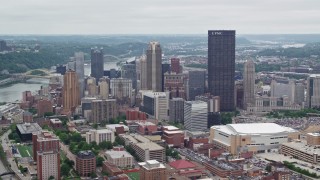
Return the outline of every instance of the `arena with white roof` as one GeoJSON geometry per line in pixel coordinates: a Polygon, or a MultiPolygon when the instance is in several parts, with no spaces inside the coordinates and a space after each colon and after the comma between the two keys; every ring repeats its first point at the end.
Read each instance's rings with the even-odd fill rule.
{"type": "Polygon", "coordinates": [[[297,139],[299,132],[291,128],[278,125],[274,123],[247,123],[245,124],[229,124],[225,125],[213,126],[210,129],[210,142],[223,149],[224,149],[232,154],[239,154],[239,153],[251,151],[255,153],[264,152],[269,152],[274,150],[278,150],[280,144],[287,142],[291,139],[297,139]]]}

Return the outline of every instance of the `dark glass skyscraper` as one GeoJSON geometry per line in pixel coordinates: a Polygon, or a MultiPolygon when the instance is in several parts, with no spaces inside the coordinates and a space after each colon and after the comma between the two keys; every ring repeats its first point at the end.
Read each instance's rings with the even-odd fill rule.
{"type": "Polygon", "coordinates": [[[235,30],[209,30],[208,33],[208,84],[209,92],[214,96],[220,96],[221,101],[220,107],[222,111],[233,111],[235,107],[234,100],[234,87],[235,65],[235,30]]]}
{"type": "Polygon", "coordinates": [[[103,49],[101,48],[100,50],[96,49],[91,49],[91,76],[95,78],[96,80],[97,83],[101,77],[102,78],[104,74],[104,64],[103,49]]]}

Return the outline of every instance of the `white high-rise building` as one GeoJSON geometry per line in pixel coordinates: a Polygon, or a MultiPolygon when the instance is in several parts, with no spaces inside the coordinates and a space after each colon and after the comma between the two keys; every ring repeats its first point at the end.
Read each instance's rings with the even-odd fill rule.
{"type": "Polygon", "coordinates": [[[142,111],[146,112],[148,115],[158,120],[167,120],[168,118],[169,97],[169,96],[168,92],[144,92],[143,95],[142,111]]]}
{"type": "Polygon", "coordinates": [[[208,122],[208,103],[203,101],[185,101],[184,108],[184,125],[187,130],[192,131],[203,131],[209,129],[207,128],[208,122]]]}
{"type": "Polygon", "coordinates": [[[103,99],[108,99],[109,95],[109,79],[105,78],[107,77],[104,77],[100,78],[98,85],[99,96],[103,99]]]}
{"type": "Polygon", "coordinates": [[[255,84],[255,65],[253,61],[252,60],[248,60],[244,65],[244,73],[243,82],[244,94],[244,98],[243,105],[245,110],[246,108],[248,103],[253,104],[254,102],[255,94],[254,90],[255,84]]]}

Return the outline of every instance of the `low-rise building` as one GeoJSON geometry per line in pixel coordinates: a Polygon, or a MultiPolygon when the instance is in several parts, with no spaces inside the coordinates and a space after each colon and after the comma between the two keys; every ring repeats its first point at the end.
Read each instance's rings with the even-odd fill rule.
{"type": "Polygon", "coordinates": [[[138,126],[138,133],[142,135],[151,135],[157,131],[157,126],[153,123],[145,121],[140,121],[142,122],[136,122],[136,123],[138,126]]]}
{"type": "Polygon", "coordinates": [[[320,145],[320,133],[307,133],[307,144],[310,145],[320,145]]]}
{"type": "Polygon", "coordinates": [[[129,127],[123,124],[108,124],[107,126],[106,124],[106,129],[110,130],[119,135],[119,134],[123,134],[127,132],[129,132],[129,127]]]}
{"type": "Polygon", "coordinates": [[[320,149],[317,148],[319,147],[308,145],[300,141],[294,141],[292,142],[282,143],[280,147],[280,153],[288,156],[292,156],[293,158],[300,159],[300,160],[315,164],[320,162],[320,149]]]}
{"type": "Polygon", "coordinates": [[[50,126],[54,129],[58,129],[63,128],[63,126],[61,120],[60,120],[57,118],[52,118],[54,119],[50,119],[50,126]]]}
{"type": "Polygon", "coordinates": [[[103,163],[102,170],[107,173],[111,176],[116,176],[123,173],[123,170],[122,170],[115,165],[108,161],[104,161],[103,163]]]}
{"type": "Polygon", "coordinates": [[[164,132],[163,130],[163,138],[168,146],[171,147],[184,147],[184,132],[180,130],[172,131],[165,130],[164,132]]]}
{"type": "Polygon", "coordinates": [[[148,161],[139,163],[140,169],[140,180],[149,180],[153,179],[162,180],[166,180],[167,178],[167,171],[165,166],[161,163],[155,160],[150,160],[148,161]]]}
{"type": "Polygon", "coordinates": [[[103,129],[97,130],[93,129],[88,132],[86,132],[86,142],[89,143],[93,142],[94,141],[98,144],[99,144],[104,141],[107,141],[114,142],[115,138],[114,136],[114,132],[111,131],[107,129],[103,129]]]}
{"type": "Polygon", "coordinates": [[[243,172],[243,170],[241,166],[236,165],[236,164],[225,161],[207,161],[209,162],[204,162],[204,164],[207,170],[209,170],[211,173],[216,175],[222,178],[226,178],[229,176],[236,176],[234,177],[242,176],[243,172]]]}
{"type": "Polygon", "coordinates": [[[210,135],[209,142],[215,144],[215,146],[220,148],[232,154],[237,154],[243,152],[251,151],[256,153],[263,152],[269,152],[272,150],[277,150],[281,144],[287,142],[291,139],[298,139],[299,132],[291,128],[278,125],[274,123],[242,123],[240,124],[231,124],[215,126],[212,126],[210,130],[210,135]]]}
{"type": "Polygon", "coordinates": [[[165,148],[164,148],[157,144],[152,142],[144,142],[140,143],[134,144],[132,146],[135,151],[136,155],[138,156],[141,161],[156,160],[162,163],[163,163],[166,161],[165,152],[165,148]]]}
{"type": "Polygon", "coordinates": [[[113,149],[114,150],[106,151],[105,153],[108,161],[117,166],[117,167],[124,168],[130,167],[131,168],[134,164],[134,160],[133,156],[126,151],[125,150],[121,150],[113,149]]]}
{"type": "Polygon", "coordinates": [[[43,129],[36,123],[25,123],[23,124],[17,124],[16,126],[16,130],[21,140],[21,141],[25,142],[26,141],[31,141],[32,139],[32,133],[37,132],[39,132],[43,129]]]}

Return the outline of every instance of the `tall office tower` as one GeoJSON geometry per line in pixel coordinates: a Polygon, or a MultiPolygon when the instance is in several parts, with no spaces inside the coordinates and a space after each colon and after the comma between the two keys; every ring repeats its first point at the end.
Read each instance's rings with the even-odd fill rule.
{"type": "Polygon", "coordinates": [[[208,110],[208,118],[207,123],[208,123],[207,127],[209,128],[214,125],[220,125],[221,123],[220,105],[220,97],[218,96],[213,96],[207,93],[207,94],[202,95],[198,96],[196,96],[195,100],[198,101],[200,101],[207,102],[208,110]]]}
{"type": "Polygon", "coordinates": [[[207,102],[199,101],[185,101],[184,106],[184,125],[187,130],[192,131],[203,131],[207,130],[208,122],[207,124],[208,114],[208,110],[207,106],[208,106],[207,102]]]}
{"type": "Polygon", "coordinates": [[[88,77],[86,80],[86,92],[88,93],[85,93],[89,96],[95,96],[97,95],[97,91],[96,80],[94,77],[88,77]]]}
{"type": "Polygon", "coordinates": [[[98,90],[99,92],[98,91],[99,96],[103,99],[108,99],[109,95],[109,79],[105,77],[101,77],[103,78],[100,78],[98,85],[98,90]]]}
{"type": "Polygon", "coordinates": [[[92,116],[92,122],[94,123],[98,123],[102,121],[107,121],[108,123],[111,118],[115,118],[118,116],[118,112],[116,100],[114,99],[108,99],[106,100],[93,100],[91,104],[92,116]]]}
{"type": "Polygon", "coordinates": [[[155,92],[161,92],[162,90],[162,51],[159,42],[152,41],[151,43],[150,41],[148,48],[146,52],[147,63],[147,78],[146,76],[147,82],[147,90],[152,90],[155,92]]]}
{"type": "Polygon", "coordinates": [[[185,99],[186,99],[185,85],[184,82],[185,75],[181,73],[177,74],[175,72],[169,73],[168,72],[164,74],[164,91],[170,93],[170,99],[173,98],[179,97],[185,99]]]}
{"type": "Polygon", "coordinates": [[[77,106],[80,105],[80,95],[79,84],[77,75],[75,71],[70,70],[66,72],[66,73],[64,76],[63,95],[63,107],[65,111],[74,111],[77,106]]]}
{"type": "Polygon", "coordinates": [[[243,80],[237,80],[235,83],[235,101],[236,107],[243,109],[244,101],[244,93],[243,80]]]}
{"type": "Polygon", "coordinates": [[[84,53],[82,52],[77,52],[74,54],[75,64],[75,70],[78,76],[78,78],[80,89],[80,97],[82,98],[84,95],[85,84],[84,83],[84,53]]]}
{"type": "Polygon", "coordinates": [[[136,68],[137,84],[137,93],[140,90],[147,90],[147,79],[146,77],[147,69],[146,56],[144,55],[142,56],[138,59],[136,61],[136,68]]]}
{"type": "Polygon", "coordinates": [[[162,91],[164,91],[164,74],[166,73],[170,73],[171,69],[170,71],[171,67],[170,69],[170,64],[166,63],[162,64],[162,83],[161,81],[162,85],[162,91]]]}
{"type": "Polygon", "coordinates": [[[67,63],[67,70],[70,70],[75,71],[76,67],[75,57],[74,59],[74,57],[70,57],[70,59],[67,63]]]}
{"type": "Polygon", "coordinates": [[[184,99],[182,98],[174,98],[169,101],[169,121],[175,123],[184,123],[184,99]]]}
{"type": "Polygon", "coordinates": [[[295,86],[294,101],[294,103],[301,105],[303,105],[305,101],[305,85],[302,83],[296,83],[295,86]]]}
{"type": "Polygon", "coordinates": [[[249,104],[253,104],[255,102],[254,98],[255,98],[254,90],[255,84],[255,65],[253,61],[251,60],[249,60],[245,62],[244,67],[243,81],[244,93],[244,101],[243,103],[244,109],[247,109],[247,105],[249,104]]]}
{"type": "Polygon", "coordinates": [[[312,74],[308,77],[307,82],[307,94],[306,99],[308,109],[309,108],[315,107],[319,107],[320,105],[320,74],[312,74]]]}
{"type": "Polygon", "coordinates": [[[122,66],[121,75],[121,77],[127,79],[131,79],[132,81],[132,88],[136,90],[137,86],[137,77],[136,66],[135,61],[133,65],[133,63],[125,64],[122,66]]]}
{"type": "Polygon", "coordinates": [[[167,120],[168,118],[168,112],[169,100],[169,96],[167,92],[156,92],[148,91],[143,94],[143,106],[141,106],[141,111],[142,111],[148,114],[149,116],[154,118],[158,120],[167,120]]]}
{"type": "Polygon", "coordinates": [[[132,86],[132,80],[130,79],[118,78],[114,78],[116,79],[111,79],[110,82],[111,95],[115,98],[116,98],[118,103],[123,104],[130,104],[131,106],[131,100],[133,91],[132,86]]]}
{"type": "Polygon", "coordinates": [[[234,92],[235,60],[235,30],[209,30],[208,33],[208,86],[210,94],[216,96],[220,96],[221,100],[221,111],[233,111],[235,107],[234,101],[234,92]]]}
{"type": "Polygon", "coordinates": [[[37,169],[38,179],[42,179],[44,180],[49,179],[50,176],[53,176],[55,180],[56,179],[60,180],[61,179],[60,170],[60,151],[59,140],[56,136],[52,134],[47,131],[44,131],[40,132],[36,132],[32,133],[33,151],[33,158],[36,163],[37,161],[37,169]]]}
{"type": "Polygon", "coordinates": [[[180,59],[178,58],[171,58],[171,72],[174,72],[178,74],[181,73],[180,66],[180,59]]]}
{"type": "Polygon", "coordinates": [[[96,49],[91,49],[91,76],[95,78],[97,81],[101,78],[103,77],[104,69],[104,62],[103,49],[101,48],[100,50],[96,49]]]}
{"type": "Polygon", "coordinates": [[[195,98],[196,96],[204,94],[205,90],[205,73],[207,72],[199,70],[195,71],[191,70],[193,71],[189,71],[188,75],[187,92],[187,99],[190,100],[195,100],[195,98]]]}

